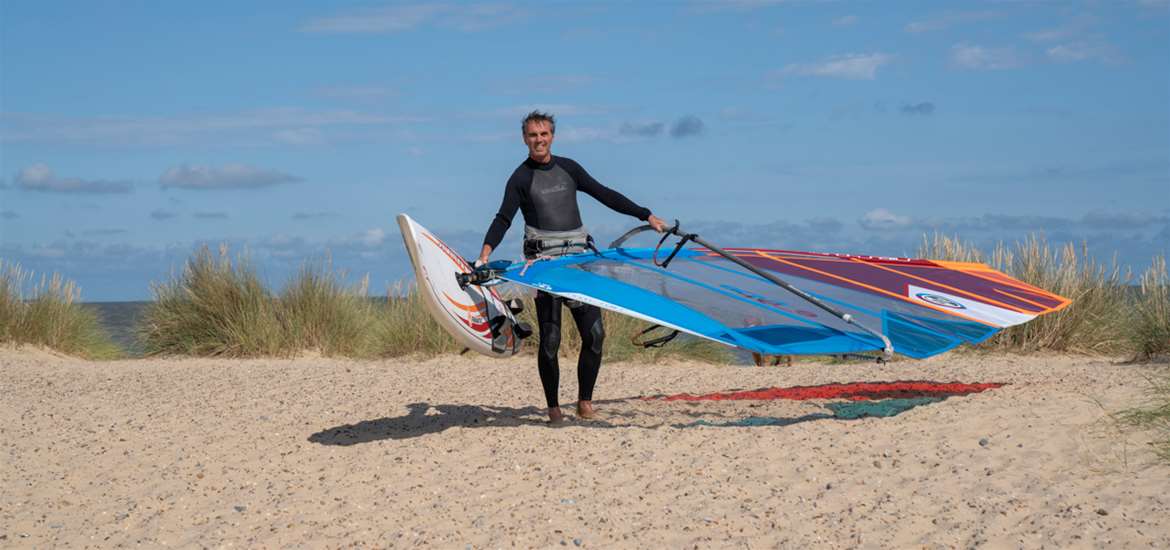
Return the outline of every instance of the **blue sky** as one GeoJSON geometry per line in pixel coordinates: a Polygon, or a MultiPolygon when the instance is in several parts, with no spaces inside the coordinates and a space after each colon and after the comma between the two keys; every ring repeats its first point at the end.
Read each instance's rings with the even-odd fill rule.
{"type": "MultiPolygon", "coordinates": [[[[225,243],[248,256],[275,287],[306,260],[331,257],[334,267],[369,276],[374,293],[410,274],[393,216],[406,211],[469,256],[475,254],[512,170],[525,157],[518,122],[530,108],[548,109],[559,118],[554,153],[576,159],[600,181],[718,244],[887,255],[913,255],[923,234],[939,231],[987,246],[1040,232],[1054,242],[1086,242],[1093,253],[1142,270],[1170,241],[1170,3],[1158,0],[1121,2],[779,2],[742,0],[650,3],[30,2],[0,2],[0,257],[40,272],[56,271],[79,282],[86,301],[150,298],[150,282],[165,280],[199,245],[225,243]]],[[[604,243],[636,223],[581,196],[586,223],[604,243]]],[[[496,258],[517,257],[518,218],[496,258]]]]}

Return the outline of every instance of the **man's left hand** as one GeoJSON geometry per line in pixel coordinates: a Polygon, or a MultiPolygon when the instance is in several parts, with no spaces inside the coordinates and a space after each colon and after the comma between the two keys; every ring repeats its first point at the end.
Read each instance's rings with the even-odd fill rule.
{"type": "Polygon", "coordinates": [[[660,233],[665,232],[669,227],[667,223],[661,219],[656,216],[650,215],[647,220],[648,224],[656,231],[660,233]]]}

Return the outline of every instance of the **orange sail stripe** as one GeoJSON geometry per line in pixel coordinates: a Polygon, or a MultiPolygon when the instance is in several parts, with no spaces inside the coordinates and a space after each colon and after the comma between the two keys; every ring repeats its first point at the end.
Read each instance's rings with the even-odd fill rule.
{"type": "Polygon", "coordinates": [[[1006,285],[1027,292],[1042,295],[1065,303],[1052,310],[1059,309],[1072,302],[1071,300],[1012,278],[996,270],[988,270],[985,272],[966,272],[973,276],[1006,285]]]}
{"type": "Polygon", "coordinates": [[[928,303],[911,300],[907,297],[870,285],[810,267],[801,265],[766,253],[761,251],[756,251],[756,255],[791,265],[798,268],[820,274],[824,276],[836,279],[880,293],[918,306],[936,310],[947,315],[963,318],[981,324],[998,328],[998,326],[979,319],[957,313],[953,311],[941,308],[928,303]]]}
{"type": "Polygon", "coordinates": [[[867,265],[908,277],[950,290],[954,292],[960,293],[977,300],[985,301],[1010,310],[1021,313],[1033,313],[1033,312],[984,296],[960,289],[949,285],[883,266],[876,264],[867,264],[867,265]]]}
{"type": "Polygon", "coordinates": [[[1029,300],[1028,299],[1000,289],[994,289],[998,292],[1016,299],[1030,303],[1043,309],[1037,315],[1053,312],[1062,309],[1071,303],[1071,300],[1057,296],[1060,300],[1059,304],[1051,307],[1029,300]]]}
{"type": "Polygon", "coordinates": [[[962,271],[966,272],[971,271],[991,271],[996,272],[998,271],[983,263],[977,262],[966,262],[937,260],[930,260],[931,262],[936,264],[941,267],[958,271],[962,271]]]}
{"type": "MultiPolygon", "coordinates": [[[[1026,282],[1015,280],[1008,276],[994,269],[989,269],[980,274],[975,271],[963,271],[974,277],[1001,284],[1005,286],[1024,291],[1029,294],[1035,294],[1049,298],[1060,303],[1051,307],[1047,305],[1037,304],[1045,310],[1040,314],[1059,310],[1074,302],[1066,297],[1051,293],[1044,289],[1032,286],[1026,282]]],[[[1035,303],[1026,300],[1014,294],[1003,293],[1029,303],[1035,303]]]]}

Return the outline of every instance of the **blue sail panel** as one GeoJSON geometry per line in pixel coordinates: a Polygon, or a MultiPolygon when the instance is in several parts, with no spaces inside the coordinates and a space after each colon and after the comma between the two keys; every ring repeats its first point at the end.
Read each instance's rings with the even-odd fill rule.
{"type": "Polygon", "coordinates": [[[1022,322],[1034,315],[1060,308],[1068,301],[1055,296],[1034,312],[1020,305],[1026,299],[1035,301],[1044,291],[975,265],[746,249],[737,249],[737,257],[764,271],[753,272],[721,255],[699,248],[679,250],[666,269],[656,265],[654,248],[616,248],[594,253],[586,253],[537,262],[526,270],[520,264],[506,270],[503,279],[599,306],[736,347],[766,354],[834,354],[882,351],[885,347],[881,337],[888,339],[894,351],[915,358],[931,357],[965,343],[980,343],[1006,326],[999,321],[1022,322]],[[760,275],[769,272],[813,298],[804,297],[760,275]],[[953,286],[962,274],[967,288],[953,286]],[[994,287],[985,298],[979,285],[994,287]],[[844,318],[812,302],[837,310],[844,318]]]}
{"type": "MultiPolygon", "coordinates": [[[[705,281],[654,266],[649,260],[652,251],[605,251],[602,255],[584,254],[535,263],[526,270],[516,265],[503,276],[506,280],[636,317],[729,345],[765,354],[826,354],[880,350],[883,344],[871,335],[830,316],[795,307],[800,299],[794,296],[782,299],[771,299],[712,278],[707,272],[705,281]]],[[[689,251],[684,251],[681,256],[694,255],[689,251]]],[[[727,281],[738,283],[729,275],[727,281]]]]}

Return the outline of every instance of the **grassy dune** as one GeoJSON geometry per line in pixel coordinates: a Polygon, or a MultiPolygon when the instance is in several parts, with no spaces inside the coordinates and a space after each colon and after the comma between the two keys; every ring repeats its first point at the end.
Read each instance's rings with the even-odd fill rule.
{"type": "MultiPolygon", "coordinates": [[[[312,350],[329,356],[380,357],[458,353],[462,349],[430,316],[412,285],[389,288],[385,302],[368,297],[366,281],[350,288],[343,285],[344,274],[333,271],[327,263],[306,264],[279,294],[267,289],[245,257],[233,260],[225,248],[215,254],[205,247],[190,258],[182,272],[153,288],[155,300],[146,311],[140,332],[147,354],[227,356],[232,357],[289,356],[312,350]]],[[[632,344],[629,339],[646,325],[640,321],[606,312],[607,341],[606,358],[612,360],[634,359],[645,362],[658,362],[673,356],[717,362],[727,360],[730,356],[724,346],[690,339],[665,348],[646,350],[632,344]]],[[[564,314],[562,353],[574,357],[581,344],[569,314],[564,314]]],[[[536,326],[531,300],[520,318],[536,326]]],[[[537,344],[533,338],[524,342],[524,350],[532,352],[537,344]]]]}
{"type": "Polygon", "coordinates": [[[310,350],[327,355],[366,357],[381,355],[381,338],[388,317],[366,296],[366,281],[354,287],[343,286],[343,274],[333,273],[327,263],[306,264],[278,295],[266,287],[246,258],[232,259],[223,246],[216,255],[205,247],[188,260],[182,272],[152,288],[155,300],[144,313],[140,336],[147,354],[225,356],[232,357],[287,356],[310,350]]]}
{"type": "Polygon", "coordinates": [[[116,358],[121,352],[100,327],[96,314],[79,306],[80,290],[74,282],[64,279],[58,273],[48,277],[42,276],[37,283],[35,274],[16,265],[0,260],[0,344],[27,344],[46,347],[68,354],[94,359],[116,358]]]}
{"type": "MultiPolygon", "coordinates": [[[[155,299],[145,313],[138,332],[147,354],[247,357],[288,356],[310,351],[332,356],[381,357],[458,353],[462,350],[431,318],[411,284],[401,284],[387,290],[388,300],[370,298],[366,279],[353,286],[327,262],[308,263],[277,292],[268,287],[245,257],[232,258],[224,247],[215,252],[205,247],[190,257],[182,271],[152,288],[155,299]]],[[[1115,263],[1095,260],[1084,247],[1069,245],[1054,247],[1036,236],[986,252],[957,238],[938,235],[924,239],[918,255],[933,259],[983,262],[1017,278],[1073,299],[1072,306],[1005,331],[976,348],[981,351],[1026,352],[1048,351],[1129,356],[1141,360],[1170,353],[1170,285],[1165,258],[1155,258],[1150,268],[1138,278],[1140,289],[1115,263]]],[[[99,329],[93,314],[76,306],[77,286],[57,275],[42,279],[27,298],[21,293],[34,276],[13,265],[0,265],[0,342],[34,343],[78,355],[107,358],[117,350],[99,329]]],[[[645,350],[630,341],[647,323],[605,311],[607,332],[606,359],[657,362],[674,356],[712,362],[727,362],[732,356],[722,345],[683,337],[663,348],[645,350]]],[[[563,318],[563,353],[574,356],[581,345],[570,315],[563,318]]],[[[520,318],[536,326],[531,299],[523,295],[528,306],[520,318]]],[[[530,353],[536,345],[534,338],[523,345],[530,353]]]]}
{"type": "Polygon", "coordinates": [[[1071,299],[1074,303],[1062,310],[1005,330],[977,348],[986,351],[1024,352],[1051,351],[1096,354],[1130,355],[1139,360],[1170,352],[1170,283],[1167,279],[1165,257],[1156,257],[1141,279],[1141,292],[1135,292],[1130,274],[1122,272],[1115,261],[1102,263],[1092,257],[1085,246],[1079,248],[1071,244],[1055,248],[1040,237],[1033,236],[1010,247],[1001,244],[988,254],[957,238],[936,235],[924,239],[918,255],[932,259],[983,262],[1013,277],[1071,299]]]}
{"type": "MultiPolygon", "coordinates": [[[[391,298],[382,303],[368,297],[366,281],[347,288],[342,274],[326,263],[307,264],[278,294],[265,286],[246,259],[233,260],[223,248],[216,254],[205,248],[191,257],[182,273],[153,288],[156,299],[146,314],[142,335],[149,353],[242,356],[289,355],[311,350],[328,355],[368,357],[455,353],[462,351],[430,317],[412,286],[402,285],[387,290],[391,298]]],[[[984,262],[1012,276],[1073,299],[1073,304],[1061,311],[1009,329],[977,348],[984,351],[1021,352],[1051,351],[1096,354],[1129,354],[1141,360],[1170,350],[1170,308],[1165,261],[1159,257],[1141,278],[1141,292],[1137,292],[1115,262],[1103,263],[1094,259],[1085,248],[1068,245],[1053,248],[1040,237],[1031,237],[1012,246],[1000,245],[988,254],[956,238],[937,235],[924,241],[919,255],[934,259],[984,262]]],[[[663,348],[646,350],[632,344],[631,339],[646,323],[606,311],[608,359],[654,361],[681,356],[718,363],[729,359],[729,352],[720,345],[687,338],[663,348]]],[[[569,314],[563,318],[564,352],[573,356],[581,344],[569,314]]],[[[530,300],[520,318],[536,326],[530,300]]],[[[531,351],[534,340],[524,344],[531,351]]]]}
{"type": "Polygon", "coordinates": [[[1154,356],[1170,354],[1170,278],[1165,257],[1157,257],[1140,279],[1141,292],[1133,307],[1133,320],[1130,324],[1130,341],[1134,352],[1141,358],[1149,358],[1154,356]]]}

